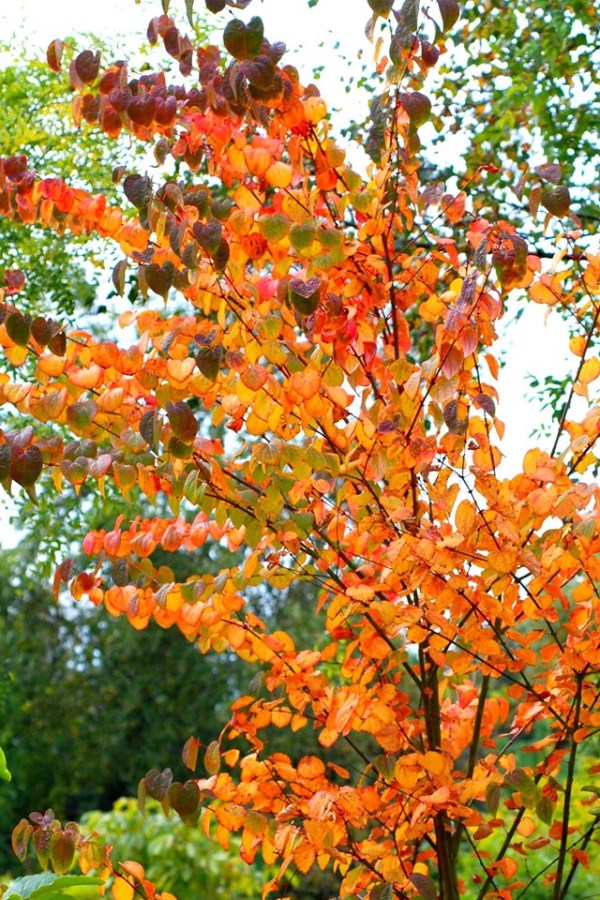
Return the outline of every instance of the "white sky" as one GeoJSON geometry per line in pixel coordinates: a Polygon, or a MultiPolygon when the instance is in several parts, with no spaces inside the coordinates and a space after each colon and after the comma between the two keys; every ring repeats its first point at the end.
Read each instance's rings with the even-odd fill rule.
{"type": "MultiPolygon", "coordinates": [[[[330,108],[338,107],[342,111],[333,119],[334,129],[365,114],[368,97],[355,89],[349,94],[344,91],[343,79],[352,68],[358,78],[363,61],[372,72],[372,47],[365,38],[364,28],[368,12],[366,0],[320,0],[316,8],[308,9],[307,0],[253,0],[248,9],[234,14],[245,19],[259,14],[264,22],[266,35],[270,41],[284,40],[290,52],[288,60],[300,69],[303,82],[308,83],[314,66],[324,66],[319,87],[330,108]]],[[[42,55],[51,39],[87,32],[122,42],[124,51],[137,48],[144,39],[149,18],[161,12],[160,0],[101,0],[0,0],[0,33],[6,41],[14,33],[23,37],[31,55],[42,55]]],[[[515,471],[531,441],[527,436],[542,414],[525,399],[528,373],[535,372],[540,378],[551,372],[559,377],[569,371],[564,362],[565,328],[555,314],[544,323],[545,308],[528,304],[517,328],[510,328],[510,341],[506,336],[501,342],[507,362],[501,375],[499,416],[508,424],[502,448],[506,457],[504,468],[506,473],[515,471]]],[[[14,543],[14,533],[7,523],[8,505],[4,496],[0,498],[0,547],[14,543]]],[[[171,11],[183,31],[185,24],[183,0],[172,0],[171,11]]],[[[231,15],[231,11],[216,17],[204,12],[209,20],[222,28],[231,15]]],[[[204,10],[203,0],[195,0],[197,12],[204,10]]],[[[81,50],[87,46],[82,39],[81,50]]]]}

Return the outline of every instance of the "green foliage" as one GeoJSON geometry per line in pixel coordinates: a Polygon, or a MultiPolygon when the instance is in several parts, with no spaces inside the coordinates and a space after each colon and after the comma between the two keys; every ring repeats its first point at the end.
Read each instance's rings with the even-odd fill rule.
{"type": "Polygon", "coordinates": [[[7,762],[5,754],[2,748],[0,746],[0,779],[7,781],[11,781],[11,774],[7,766],[7,762]]]}
{"type": "MultiPolygon", "coordinates": [[[[227,719],[229,699],[244,685],[241,665],[225,657],[207,659],[178,635],[155,627],[136,633],[125,620],[107,620],[94,609],[53,603],[49,590],[24,574],[24,559],[17,549],[0,557],[0,742],[9,756],[13,781],[0,789],[0,867],[9,868],[15,863],[7,840],[18,819],[36,808],[51,806],[62,816],[74,819],[89,808],[108,807],[120,794],[135,793],[140,776],[149,767],[171,765],[180,758],[181,748],[191,733],[206,745],[227,719]]],[[[181,763],[179,775],[186,776],[181,763]]]]}
{"type": "MultiPolygon", "coordinates": [[[[554,0],[550,2],[495,3],[490,0],[470,0],[461,9],[462,30],[458,39],[467,52],[450,46],[437,105],[438,142],[447,136],[448,127],[460,136],[466,170],[471,175],[479,165],[493,164],[512,169],[516,183],[528,167],[532,169],[544,159],[560,165],[574,196],[576,213],[584,217],[586,228],[595,232],[600,215],[597,197],[592,189],[596,178],[594,159],[597,152],[597,123],[600,118],[600,83],[598,62],[600,58],[600,14],[598,4],[584,1],[554,0]]],[[[502,211],[514,221],[515,197],[502,211]]]]}
{"type": "Polygon", "coordinates": [[[99,832],[112,847],[114,860],[134,859],[143,865],[149,879],[180,898],[204,897],[260,900],[262,884],[273,874],[257,865],[250,868],[239,857],[239,841],[233,836],[229,852],[208,840],[200,829],[189,829],[178,820],[166,818],[159,804],[154,801],[147,801],[145,818],[140,815],[135,800],[124,798],[117,801],[110,812],[92,812],[83,817],[82,828],[99,832]]]}
{"type": "Polygon", "coordinates": [[[5,900],[24,900],[29,897],[33,900],[73,900],[91,900],[101,896],[100,887],[104,883],[100,878],[78,875],[64,875],[60,876],[50,872],[46,872],[35,875],[22,877],[11,881],[2,895],[5,900]]]}

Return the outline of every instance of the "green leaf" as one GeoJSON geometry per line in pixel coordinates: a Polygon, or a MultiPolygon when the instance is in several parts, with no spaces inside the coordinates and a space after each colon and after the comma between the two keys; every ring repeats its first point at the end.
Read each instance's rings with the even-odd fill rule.
{"type": "Polygon", "coordinates": [[[55,898],[66,898],[80,900],[86,900],[100,896],[99,888],[105,884],[101,878],[79,875],[65,876],[50,872],[17,878],[10,882],[6,890],[5,900],[32,898],[32,900],[55,900],[55,898]]]}
{"type": "Polygon", "coordinates": [[[232,20],[225,29],[223,36],[223,42],[229,53],[238,60],[252,59],[260,53],[264,36],[264,28],[262,20],[258,17],[253,17],[247,25],[237,19],[232,20]]]}
{"type": "Polygon", "coordinates": [[[283,213],[263,214],[257,221],[258,228],[262,236],[269,242],[277,242],[286,236],[290,228],[290,222],[287,216],[283,213]]]}
{"type": "Polygon", "coordinates": [[[486,789],[485,799],[487,808],[491,815],[495,817],[499,806],[500,796],[500,785],[491,782],[486,789]]]}
{"type": "Polygon", "coordinates": [[[7,781],[11,781],[12,776],[8,768],[5,754],[2,748],[0,746],[0,779],[7,781]]]}
{"type": "Polygon", "coordinates": [[[62,874],[66,873],[73,865],[75,853],[75,840],[73,834],[67,831],[57,831],[52,834],[50,841],[50,857],[52,866],[57,873],[62,874]]]}
{"type": "Polygon", "coordinates": [[[300,250],[305,249],[311,245],[316,236],[316,228],[311,220],[301,224],[294,224],[291,228],[289,236],[290,243],[295,249],[300,250]]]}
{"type": "Polygon", "coordinates": [[[543,796],[536,805],[536,812],[541,821],[548,825],[552,825],[554,810],[554,805],[548,797],[543,796]]]}

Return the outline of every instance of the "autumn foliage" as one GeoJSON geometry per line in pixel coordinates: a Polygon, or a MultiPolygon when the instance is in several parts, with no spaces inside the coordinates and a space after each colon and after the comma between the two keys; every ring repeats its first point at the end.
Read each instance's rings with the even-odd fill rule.
{"type": "MultiPolygon", "coordinates": [[[[420,180],[420,130],[431,114],[425,83],[461,13],[455,0],[437,0],[425,14],[417,1],[369,0],[372,33],[389,23],[374,79],[380,83],[362,141],[371,158],[366,176],[352,169],[329,130],[326,102],[285,63],[284,46],[266,40],[260,18],[228,20],[221,47],[195,47],[166,13],[151,20],[148,37],[177,61],[180,73],[131,74],[123,61],[107,65],[91,50],[72,55],[73,116],[113,139],[123,132],[152,146],[159,171],[113,173],[123,188],[123,208],[30,167],[24,155],[0,162],[0,212],[15,222],[108,239],[121,252],[111,277],[119,294],[135,280],[144,301],[119,315],[122,338],[97,339],[87,324],[78,329],[27,312],[27,273],[5,272],[0,340],[8,364],[0,378],[0,401],[22,414],[22,426],[0,436],[0,478],[28,491],[116,487],[124,499],[123,513],[109,531],[90,531],[82,547],[90,562],[82,572],[68,559],[58,567],[54,585],[143,629],[152,618],[208,651],[233,653],[262,669],[262,687],[234,701],[230,720],[207,748],[191,737],[183,751],[190,771],[201,762],[205,771],[182,784],[156,769],[142,779],[139,798],[155,797],[226,846],[231,832],[241,832],[243,858],[281,866],[263,896],[278,895],[284,874],[331,867],[342,876],[340,897],[455,899],[520,896],[532,877],[525,863],[546,847],[552,862],[540,877],[553,900],[567,897],[578,867],[588,865],[600,814],[589,751],[600,727],[599,498],[596,473],[600,412],[592,391],[600,366],[591,346],[598,326],[600,258],[589,251],[558,166],[548,163],[526,173],[517,189],[532,218],[543,214],[559,248],[551,266],[508,220],[482,215],[470,202],[470,188],[500,173],[487,159],[454,189],[420,180]],[[556,434],[542,446],[532,445],[516,475],[501,475],[504,423],[497,418],[498,326],[509,296],[569,312],[574,373],[556,434]],[[247,588],[283,589],[301,580],[325,625],[316,646],[299,646],[285,631],[271,631],[245,601],[247,588]],[[209,541],[232,550],[231,567],[199,572],[180,584],[169,567],[152,562],[155,550],[193,552],[209,541]],[[296,760],[269,748],[271,728],[313,731],[320,751],[296,760]],[[467,854],[475,873],[466,884],[458,869],[467,854]],[[338,746],[352,766],[335,763],[338,746]]],[[[48,64],[60,74],[64,45],[57,39],[48,50],[48,64]]],[[[22,823],[19,852],[41,825],[22,823]]]]}

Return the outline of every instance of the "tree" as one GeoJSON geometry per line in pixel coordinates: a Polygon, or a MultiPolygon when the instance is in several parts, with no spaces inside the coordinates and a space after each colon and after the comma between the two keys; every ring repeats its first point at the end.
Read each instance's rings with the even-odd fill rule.
{"type": "MultiPolygon", "coordinates": [[[[0,474],[35,498],[37,487],[101,494],[110,483],[123,495],[123,513],[111,527],[91,529],[82,546],[90,561],[83,571],[67,558],[58,568],[54,583],[142,629],[152,620],[178,629],[203,650],[234,654],[261,667],[261,676],[232,704],[230,720],[201,753],[205,774],[175,783],[169,770],[151,769],[140,783],[139,802],[150,796],[228,846],[231,833],[241,832],[241,857],[281,866],[263,893],[281,893],[287,873],[331,867],[341,875],[340,897],[522,897],[541,881],[552,900],[574,897],[579,870],[591,864],[600,818],[593,748],[599,724],[597,409],[593,387],[600,370],[591,348],[599,317],[600,257],[589,251],[558,162],[539,164],[521,188],[533,220],[541,210],[558,249],[551,266],[511,220],[468,205],[477,184],[504,191],[495,158],[483,161],[452,189],[420,180],[420,131],[433,109],[424,86],[461,14],[454,0],[421,11],[416,1],[368,0],[379,82],[364,143],[373,162],[366,178],[352,169],[329,132],[326,102],[283,61],[284,47],[266,39],[262,19],[229,17],[223,35],[225,55],[215,46],[195,48],[166,12],[151,21],[148,34],[179,63],[176,83],[165,71],[132,76],[123,60],[105,67],[90,49],[73,56],[69,69],[76,115],[112,138],[124,131],[152,148],[164,173],[122,172],[126,211],[83,189],[34,172],[21,154],[3,159],[0,210],[14,223],[109,237],[124,255],[112,272],[118,292],[133,271],[145,302],[120,316],[124,346],[83,329],[55,331],[42,315],[30,321],[17,273],[6,279],[1,343],[12,367],[0,387],[0,401],[12,404],[24,419],[0,444],[0,474]],[[497,417],[496,329],[511,291],[525,302],[567,309],[578,328],[570,344],[575,370],[549,446],[532,446],[515,476],[501,475],[503,423],[497,417]],[[316,586],[323,631],[305,646],[246,605],[245,597],[265,584],[283,590],[291,584],[316,586]],[[183,580],[153,553],[195,552],[209,541],[227,547],[233,556],[218,573],[199,566],[183,580]],[[319,749],[298,759],[271,746],[272,729],[313,732],[319,749]],[[551,861],[538,870],[533,855],[546,847],[551,861]],[[137,514],[148,501],[169,513],[137,514]],[[340,765],[340,746],[353,762],[340,765]]],[[[13,839],[22,856],[29,841],[62,872],[80,838],[48,814],[20,824],[13,839]]],[[[152,897],[143,869],[131,865],[112,890],[120,900],[125,876],[152,897]]],[[[184,761],[194,773],[200,748],[193,736],[184,747],[184,761]]],[[[59,72],[64,46],[57,40],[48,49],[48,64],[59,72]]],[[[249,4],[207,0],[210,11],[249,4]]],[[[99,861],[83,843],[84,870],[99,861]]]]}

